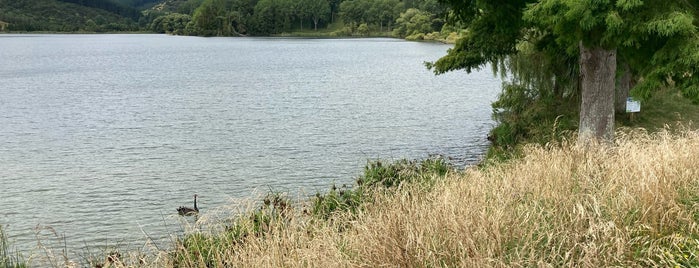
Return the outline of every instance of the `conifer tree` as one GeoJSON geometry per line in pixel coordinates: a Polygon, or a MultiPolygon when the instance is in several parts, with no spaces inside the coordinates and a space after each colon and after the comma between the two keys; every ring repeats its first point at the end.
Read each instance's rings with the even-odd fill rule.
{"type": "Polygon", "coordinates": [[[442,0],[453,7],[457,19],[468,26],[468,33],[442,58],[427,66],[434,67],[436,74],[464,68],[468,72],[475,68],[482,68],[486,63],[496,64],[518,53],[517,45],[531,37],[534,32],[537,36],[535,48],[556,47],[561,51],[550,55],[564,53],[570,57],[577,58],[581,100],[580,111],[579,138],[584,143],[597,139],[609,141],[613,140],[615,79],[618,65],[632,64],[633,75],[639,78],[634,90],[639,96],[648,96],[661,85],[671,83],[677,85],[687,97],[699,102],[699,82],[697,70],[699,66],[699,39],[694,22],[697,10],[693,2],[682,0],[665,1],[661,0],[518,0],[442,0]],[[555,47],[547,44],[553,42],[555,47]]]}

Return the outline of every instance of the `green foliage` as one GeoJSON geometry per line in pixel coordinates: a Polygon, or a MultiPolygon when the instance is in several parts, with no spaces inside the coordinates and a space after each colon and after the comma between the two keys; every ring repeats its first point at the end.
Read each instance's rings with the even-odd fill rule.
{"type": "Polygon", "coordinates": [[[318,25],[322,20],[327,22],[331,14],[331,7],[327,0],[308,0],[309,2],[307,4],[309,17],[310,17],[314,24],[314,30],[318,30],[318,25]]]}
{"type": "Polygon", "coordinates": [[[386,0],[349,0],[341,3],[339,8],[340,16],[344,22],[350,25],[359,25],[366,23],[369,28],[376,28],[380,31],[393,31],[394,23],[403,29],[394,32],[394,36],[405,37],[412,34],[421,33],[427,34],[432,32],[439,31],[444,23],[444,20],[434,19],[440,14],[446,14],[447,8],[439,4],[435,1],[426,0],[422,1],[411,1],[409,8],[406,1],[386,0]],[[417,13],[421,17],[415,17],[411,22],[411,18],[417,13]],[[424,7],[425,9],[421,11],[417,7],[424,7]],[[409,13],[406,15],[401,15],[401,13],[409,13]],[[405,17],[399,22],[401,16],[405,17]]]}
{"type": "Polygon", "coordinates": [[[329,22],[331,8],[327,0],[305,0],[301,1],[281,0],[205,0],[193,13],[194,30],[193,34],[211,36],[249,35],[269,35],[292,31],[294,29],[302,29],[310,25],[317,29],[329,22]]]}
{"type": "Polygon", "coordinates": [[[503,89],[496,102],[492,103],[494,119],[499,123],[490,133],[489,138],[492,142],[494,147],[490,152],[510,152],[517,144],[531,142],[543,144],[552,141],[562,140],[568,133],[577,128],[577,109],[579,100],[577,70],[577,57],[571,56],[564,52],[564,48],[548,36],[536,31],[531,31],[525,35],[526,42],[520,42],[517,46],[518,53],[509,57],[505,60],[496,63],[496,67],[501,67],[497,71],[510,76],[510,81],[503,84],[503,89]]]}
{"type": "Polygon", "coordinates": [[[368,162],[364,169],[364,174],[357,179],[355,188],[344,185],[338,189],[334,184],[328,193],[324,194],[317,193],[312,200],[311,214],[322,219],[329,219],[334,213],[348,211],[354,214],[360,209],[362,205],[370,201],[374,192],[379,191],[396,188],[405,183],[410,183],[414,182],[422,184],[429,187],[433,185],[435,181],[446,176],[449,172],[453,171],[453,167],[445,158],[438,156],[433,156],[421,161],[411,160],[405,159],[389,163],[385,163],[380,160],[368,162]]]}
{"type": "Polygon", "coordinates": [[[102,9],[70,3],[62,2],[54,0],[26,0],[20,1],[4,0],[0,0],[0,20],[9,23],[7,31],[39,31],[72,32],[84,31],[95,32],[132,31],[138,30],[138,25],[134,19],[102,9]]]}
{"type": "MultiPolygon", "coordinates": [[[[20,1],[0,0],[0,21],[9,22],[8,31],[37,31],[76,32],[81,31],[94,32],[147,30],[159,33],[208,36],[282,35],[294,32],[304,32],[307,28],[317,31],[334,23],[337,17],[344,18],[347,28],[330,30],[333,36],[349,36],[353,35],[370,36],[388,36],[393,29],[396,20],[406,9],[405,2],[398,0],[206,0],[169,0],[165,1],[145,0],[32,0],[20,1]]],[[[425,30],[421,32],[427,34],[440,30],[445,21],[435,17],[447,14],[447,8],[434,0],[407,1],[412,8],[419,8],[429,13],[432,20],[420,28],[431,27],[430,31],[425,30]]]]}
{"type": "Polygon", "coordinates": [[[221,250],[231,242],[227,236],[209,236],[199,233],[195,233],[186,236],[179,244],[176,250],[171,253],[174,265],[180,267],[216,267],[216,259],[214,254],[221,250]]]}
{"type": "Polygon", "coordinates": [[[697,7],[685,1],[614,1],[595,2],[591,5],[583,1],[548,0],[527,10],[524,14],[526,20],[544,31],[550,31],[559,44],[566,44],[569,54],[577,53],[578,40],[588,45],[618,49],[621,60],[630,64],[632,73],[639,81],[632,94],[645,99],[662,86],[679,85],[687,97],[699,102],[699,94],[695,94],[698,81],[695,75],[699,61],[699,44],[696,37],[699,32],[694,24],[697,7]]]}
{"type": "Polygon", "coordinates": [[[366,198],[363,192],[359,189],[353,189],[345,185],[338,189],[337,187],[333,186],[330,191],[324,194],[317,193],[315,197],[312,200],[311,208],[309,212],[310,214],[323,219],[328,219],[335,213],[339,211],[348,211],[355,215],[358,212],[360,205],[364,203],[366,198]]]}
{"type": "Polygon", "coordinates": [[[14,252],[10,249],[10,245],[7,239],[7,235],[4,231],[2,226],[0,226],[0,268],[14,268],[27,267],[27,264],[23,261],[22,257],[19,252],[14,252]]]}
{"type": "Polygon", "coordinates": [[[87,7],[95,8],[107,11],[118,15],[123,17],[130,18],[136,20],[141,16],[138,10],[132,7],[119,4],[114,2],[110,0],[57,0],[62,2],[71,3],[81,5],[87,7]]]}
{"type": "MultiPolygon", "coordinates": [[[[617,1],[567,0],[472,1],[462,0],[443,0],[454,8],[455,19],[467,26],[468,33],[461,38],[446,56],[433,63],[427,63],[437,74],[462,68],[468,72],[491,64],[497,68],[504,67],[506,73],[514,77],[513,82],[505,84],[500,100],[494,104],[496,119],[501,125],[491,133],[491,138],[497,144],[511,145],[535,137],[545,137],[551,135],[535,135],[544,131],[532,126],[538,124],[550,129],[565,129],[576,124],[567,124],[576,106],[575,96],[588,96],[583,103],[595,103],[594,94],[579,94],[595,91],[593,81],[611,81],[614,73],[604,72],[602,67],[579,58],[580,47],[584,47],[611,51],[619,66],[631,66],[625,70],[633,77],[625,83],[636,85],[631,94],[646,100],[661,87],[676,86],[681,89],[684,95],[699,103],[699,80],[697,76],[699,65],[699,33],[696,26],[697,7],[688,1],[641,1],[631,0],[617,1]],[[578,64],[584,64],[596,78],[585,76],[581,85],[577,84],[579,73],[578,64]],[[555,122],[556,127],[552,128],[550,124],[555,122]]],[[[601,118],[608,118],[614,115],[584,113],[588,128],[601,125],[601,118]]],[[[595,111],[599,113],[615,112],[605,107],[595,111]]],[[[605,94],[613,93],[615,88],[604,88],[605,94]]],[[[625,91],[621,90],[616,93],[624,97],[625,91]]],[[[602,137],[608,137],[614,134],[605,133],[602,137]]],[[[548,130],[555,136],[556,131],[548,130]]]]}
{"type": "Polygon", "coordinates": [[[367,164],[364,169],[364,175],[357,180],[357,184],[361,187],[368,188],[374,188],[378,186],[385,188],[395,187],[405,182],[427,182],[431,183],[435,177],[444,177],[452,168],[446,159],[442,157],[436,156],[420,161],[403,159],[392,163],[385,164],[379,160],[367,164]]]}
{"type": "Polygon", "coordinates": [[[242,215],[232,220],[230,224],[226,227],[226,231],[231,240],[235,243],[242,241],[245,237],[261,237],[275,228],[285,224],[290,220],[293,213],[292,201],[284,194],[276,192],[271,192],[266,195],[258,208],[246,215],[242,215]]]}
{"type": "Polygon", "coordinates": [[[128,7],[137,8],[143,8],[152,6],[157,3],[162,1],[158,0],[110,0],[113,2],[119,5],[128,7]]]}
{"type": "Polygon", "coordinates": [[[284,228],[292,216],[293,210],[290,199],[281,193],[275,192],[270,192],[264,198],[259,208],[231,220],[225,231],[222,235],[218,234],[205,234],[200,232],[188,234],[180,240],[178,240],[176,249],[171,253],[173,261],[176,266],[199,267],[219,267],[226,263],[219,263],[221,257],[214,255],[229,249],[235,244],[243,243],[247,239],[251,238],[253,239],[265,236],[270,232],[278,228],[284,228]]]}
{"type": "Polygon", "coordinates": [[[364,23],[362,23],[357,27],[356,31],[359,35],[364,36],[368,36],[370,31],[369,28],[368,24],[364,23]]]}
{"type": "Polygon", "coordinates": [[[192,21],[195,28],[196,34],[206,36],[213,36],[230,35],[231,31],[230,24],[230,18],[226,1],[224,0],[205,0],[195,11],[192,17],[192,21]]]}
{"type": "Polygon", "coordinates": [[[493,63],[500,61],[511,55],[516,53],[516,46],[526,33],[522,29],[525,25],[521,15],[526,5],[537,1],[527,0],[494,1],[444,0],[442,2],[448,3],[454,11],[452,19],[468,26],[468,33],[458,40],[453,48],[449,50],[447,55],[432,63],[427,63],[428,67],[433,69],[437,74],[455,70],[465,69],[467,72],[484,67],[487,62],[493,63]]]}
{"type": "Polygon", "coordinates": [[[254,33],[260,35],[267,35],[277,33],[281,33],[285,28],[290,30],[291,24],[286,25],[284,24],[286,15],[282,12],[288,10],[288,7],[284,9],[280,2],[272,0],[261,0],[254,6],[254,18],[255,24],[254,29],[254,33]]]}
{"type": "MultiPolygon", "coordinates": [[[[283,193],[271,192],[266,195],[257,208],[244,214],[232,219],[222,234],[206,234],[199,232],[185,235],[182,239],[177,241],[176,247],[170,254],[170,258],[174,266],[181,267],[225,267],[230,264],[225,263],[227,259],[217,253],[235,254],[236,245],[243,244],[252,239],[259,240],[269,236],[292,226],[293,208],[290,200],[283,193]]],[[[334,221],[333,216],[340,212],[349,212],[355,216],[362,206],[371,201],[375,193],[395,190],[404,183],[413,182],[430,187],[434,185],[435,181],[443,178],[449,173],[453,171],[453,167],[442,157],[434,156],[421,161],[401,160],[389,163],[385,163],[379,160],[367,163],[362,176],[358,178],[356,187],[349,187],[345,185],[339,188],[333,186],[329,192],[324,194],[318,193],[312,200],[310,209],[303,211],[319,220],[329,220],[334,221]]]]}
{"type": "Polygon", "coordinates": [[[182,35],[187,33],[187,25],[191,22],[192,18],[191,16],[184,14],[174,13],[158,17],[152,22],[150,26],[150,30],[157,33],[165,33],[169,34],[182,35]]]}
{"type": "Polygon", "coordinates": [[[433,24],[433,14],[413,8],[411,8],[400,14],[400,17],[396,21],[396,27],[393,31],[394,36],[403,37],[419,34],[425,34],[433,32],[434,30],[432,26],[433,24]]]}
{"type": "Polygon", "coordinates": [[[543,144],[553,141],[558,141],[567,137],[569,133],[577,128],[577,110],[573,107],[577,107],[577,98],[556,99],[553,95],[539,95],[536,90],[517,84],[505,84],[497,101],[492,104],[494,110],[493,115],[498,124],[490,133],[489,138],[495,147],[499,147],[506,151],[511,149],[518,144],[532,142],[543,144]]]}
{"type": "Polygon", "coordinates": [[[642,108],[640,113],[635,114],[632,121],[629,114],[617,117],[618,122],[623,126],[635,128],[640,127],[646,129],[651,132],[662,130],[670,126],[674,126],[679,122],[693,122],[692,128],[696,128],[699,121],[699,105],[692,103],[690,99],[682,96],[682,92],[674,88],[664,88],[649,97],[647,101],[642,102],[642,108]]]}

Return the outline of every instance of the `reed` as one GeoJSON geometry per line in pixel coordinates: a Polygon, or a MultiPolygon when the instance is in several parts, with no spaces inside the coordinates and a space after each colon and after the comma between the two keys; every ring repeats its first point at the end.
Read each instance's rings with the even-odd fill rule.
{"type": "Polygon", "coordinates": [[[2,225],[0,225],[0,268],[13,268],[28,267],[24,260],[22,256],[18,251],[11,249],[11,245],[5,232],[2,225]]]}

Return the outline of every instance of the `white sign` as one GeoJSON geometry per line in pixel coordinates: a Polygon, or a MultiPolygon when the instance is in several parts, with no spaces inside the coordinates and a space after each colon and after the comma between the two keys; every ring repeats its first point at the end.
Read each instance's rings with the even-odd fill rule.
{"type": "Polygon", "coordinates": [[[641,106],[640,101],[637,101],[630,97],[628,97],[626,103],[626,112],[629,113],[640,112],[641,106]]]}

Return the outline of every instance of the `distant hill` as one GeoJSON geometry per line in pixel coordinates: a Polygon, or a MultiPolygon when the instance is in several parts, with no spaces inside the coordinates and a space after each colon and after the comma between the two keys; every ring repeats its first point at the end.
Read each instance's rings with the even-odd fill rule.
{"type": "Polygon", "coordinates": [[[138,20],[141,15],[139,10],[132,5],[156,1],[148,0],[118,0],[119,3],[107,0],[0,0],[0,20],[8,23],[5,30],[10,31],[38,31],[71,32],[85,31],[90,32],[125,31],[135,31],[139,29],[138,20]]]}
{"type": "Polygon", "coordinates": [[[137,20],[140,16],[140,12],[136,8],[119,3],[113,2],[110,0],[57,0],[62,2],[71,3],[87,7],[100,9],[125,17],[131,18],[137,20]]]}

